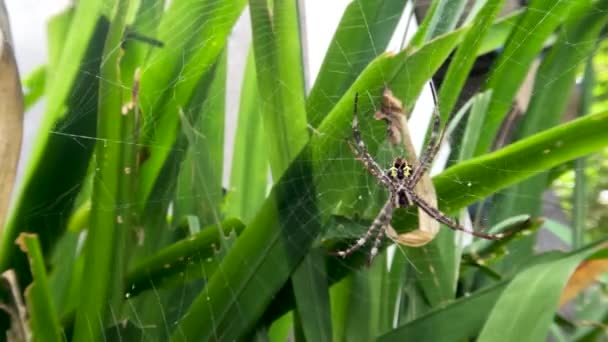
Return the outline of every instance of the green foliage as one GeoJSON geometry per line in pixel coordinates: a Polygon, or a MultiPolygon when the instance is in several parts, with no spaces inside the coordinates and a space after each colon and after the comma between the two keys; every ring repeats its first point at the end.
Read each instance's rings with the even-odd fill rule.
{"type": "MultiPolygon", "coordinates": [[[[605,231],[590,229],[583,213],[605,218],[605,210],[596,201],[602,178],[584,165],[606,166],[589,156],[586,164],[569,162],[608,147],[608,112],[593,101],[605,97],[605,69],[592,78],[592,62],[606,57],[601,44],[608,1],[532,1],[528,7],[498,19],[504,0],[479,1],[474,12],[466,14],[465,1],[433,0],[419,30],[400,52],[384,53],[408,1],[353,1],[345,9],[314,82],[306,95],[303,31],[296,2],[283,0],[190,0],[165,2],[161,0],[82,1],[49,21],[49,61],[26,78],[26,107],[44,98],[48,104],[38,140],[8,220],[1,232],[0,266],[17,274],[31,320],[27,323],[34,339],[88,341],[107,339],[194,341],[268,340],[351,341],[444,340],[539,341],[554,333],[563,337],[596,336],[597,330],[558,318],[559,300],[571,274],[588,260],[606,260],[605,231]],[[389,87],[408,112],[423,101],[424,86],[443,70],[438,107],[452,147],[448,168],[432,177],[439,209],[468,223],[470,205],[478,209],[472,220],[474,229],[521,229],[520,233],[500,241],[471,241],[443,226],[435,239],[421,247],[395,246],[386,240],[372,266],[364,267],[368,246],[344,259],[332,255],[364,234],[388,195],[354,158],[346,142],[352,135],[353,101],[359,94],[358,119],[368,150],[383,165],[402,150],[386,141],[386,122],[371,119],[381,105],[382,89],[389,87]],[[229,91],[233,66],[227,39],[248,2],[253,37],[238,100],[229,91]],[[576,171],[577,199],[566,208],[575,212],[575,234],[565,224],[541,218],[542,195],[554,180],[570,185],[576,171]],[[509,132],[499,129],[526,78],[534,78],[530,103],[524,107],[525,115],[509,132]],[[555,232],[571,253],[538,252],[533,248],[538,231],[555,232]],[[584,104],[576,120],[563,114],[585,67],[584,104]],[[487,83],[473,92],[466,85],[475,80],[476,64],[491,52],[499,54],[486,73],[487,83]],[[226,146],[224,132],[229,119],[229,101],[239,104],[235,143],[226,146]],[[513,137],[503,148],[492,150],[495,140],[513,137]],[[225,151],[233,151],[231,163],[225,163],[225,151]],[[591,93],[595,79],[600,80],[594,97],[591,93]],[[21,252],[14,243],[18,235],[20,239],[21,252]],[[228,187],[221,180],[230,174],[228,187]]],[[[400,233],[417,228],[416,208],[395,210],[391,225],[400,233]]],[[[580,305],[575,316],[600,323],[608,317],[606,310],[580,305]]],[[[1,326],[11,326],[19,316],[5,314],[1,326]]],[[[599,300],[606,295],[594,287],[585,294],[599,300]]],[[[417,133],[429,133],[415,126],[409,129],[417,133]]],[[[572,195],[561,187],[561,199],[572,195]]]]}

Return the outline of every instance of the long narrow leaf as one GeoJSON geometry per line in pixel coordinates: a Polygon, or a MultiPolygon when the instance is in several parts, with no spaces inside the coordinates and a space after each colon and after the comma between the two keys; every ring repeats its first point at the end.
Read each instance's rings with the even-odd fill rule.
{"type": "Polygon", "coordinates": [[[346,9],[335,32],[320,69],[306,103],[306,108],[309,124],[316,128],[338,100],[370,61],[385,51],[405,6],[406,1],[401,0],[395,1],[378,1],[362,0],[350,3],[346,9]]]}
{"type": "Polygon", "coordinates": [[[13,266],[18,273],[27,272],[26,260],[15,252],[14,240],[20,231],[34,232],[38,235],[44,252],[49,250],[65,228],[65,219],[57,212],[68,213],[72,209],[75,197],[82,185],[94,144],[97,109],[97,100],[99,80],[97,76],[104,42],[109,24],[105,18],[99,18],[93,35],[89,40],[84,56],[79,61],[73,61],[71,57],[63,63],[78,63],[78,74],[66,103],[62,119],[55,118],[52,127],[41,133],[45,138],[40,137],[37,143],[44,152],[39,156],[33,155],[24,178],[2,235],[2,245],[0,249],[0,269],[13,266]]]}
{"type": "Polygon", "coordinates": [[[467,33],[455,54],[451,62],[439,93],[439,108],[442,120],[446,122],[460,94],[460,91],[475,61],[476,56],[484,37],[491,26],[504,1],[502,0],[488,0],[473,21],[471,29],[467,33]]]}
{"type": "Polygon", "coordinates": [[[513,100],[515,94],[528,71],[529,67],[542,48],[545,41],[560,23],[564,20],[566,15],[575,2],[568,1],[536,0],[531,2],[524,15],[517,24],[517,29],[512,32],[490,75],[486,89],[492,89],[493,95],[482,130],[484,133],[480,138],[476,151],[476,156],[486,152],[490,148],[497,131],[513,100]]]}
{"type": "Polygon", "coordinates": [[[193,98],[185,109],[188,113],[182,115],[182,129],[188,141],[188,150],[187,155],[181,167],[176,194],[175,207],[174,211],[177,222],[181,222],[186,215],[196,215],[203,225],[214,224],[219,224],[221,219],[220,207],[223,197],[222,177],[223,163],[225,98],[227,63],[227,56],[225,52],[220,54],[212,72],[206,77],[202,78],[193,98]]]}
{"type": "Polygon", "coordinates": [[[246,0],[210,0],[202,3],[198,0],[174,1],[163,17],[158,29],[158,39],[165,44],[163,48],[154,50],[147,59],[147,65],[143,68],[141,86],[144,91],[141,99],[142,111],[146,114],[142,128],[142,137],[150,149],[149,157],[142,165],[138,189],[138,202],[144,207],[153,190],[161,172],[171,154],[178,133],[179,119],[179,110],[187,105],[197,84],[202,76],[209,71],[220,53],[225,48],[226,38],[244,7],[246,0]]]}
{"type": "Polygon", "coordinates": [[[535,265],[519,274],[514,279],[507,287],[499,298],[486,323],[479,337],[479,341],[538,341],[546,338],[555,313],[558,307],[560,295],[569,277],[580,263],[598,250],[607,248],[606,242],[590,247],[564,258],[535,265]]]}
{"type": "MultiPolygon", "coordinates": [[[[220,239],[225,238],[219,235],[219,231],[215,227],[209,226],[203,228],[200,233],[189,238],[178,242],[158,252],[152,257],[141,262],[126,276],[125,297],[132,298],[140,293],[169,280],[182,275],[182,281],[188,280],[183,277],[183,271],[192,266],[196,268],[202,269],[207,261],[215,256],[216,250],[214,246],[220,245],[220,239]]],[[[234,219],[230,219],[220,223],[224,234],[228,235],[234,231],[237,235],[243,231],[244,225],[238,220],[234,219]]],[[[212,272],[203,272],[202,276],[199,272],[196,277],[211,276],[212,272]]]]}
{"type": "MultiPolygon", "coordinates": [[[[116,14],[111,25],[104,48],[104,56],[100,74],[105,81],[100,86],[98,138],[102,139],[96,146],[95,164],[98,170],[95,175],[90,224],[85,250],[85,268],[83,274],[83,284],[89,284],[87,291],[83,292],[81,304],[77,311],[73,339],[77,341],[98,341],[102,339],[103,323],[107,318],[106,308],[111,305],[109,301],[110,292],[116,281],[110,276],[119,246],[115,245],[118,237],[124,234],[124,229],[120,229],[122,220],[117,211],[122,200],[118,197],[121,192],[121,177],[130,177],[124,171],[122,156],[123,124],[133,118],[121,114],[124,102],[122,88],[116,85],[121,84],[120,61],[122,51],[119,47],[125,34],[127,13],[130,6],[130,0],[122,0],[118,3],[116,14]]],[[[117,269],[119,275],[123,274],[117,269]]]]}
{"type": "Polygon", "coordinates": [[[266,0],[249,0],[253,35],[253,42],[259,91],[262,99],[260,105],[269,152],[270,167],[274,179],[278,179],[295,156],[308,140],[308,134],[304,104],[304,84],[299,42],[300,42],[296,6],[295,2],[284,0],[274,1],[272,8],[266,0]]]}
{"type": "Polygon", "coordinates": [[[405,324],[386,334],[379,337],[377,341],[382,342],[410,340],[422,340],[429,341],[440,340],[449,336],[449,340],[462,340],[476,336],[482,327],[498,298],[507,285],[509,281],[503,281],[488,288],[475,293],[470,296],[455,301],[444,307],[432,311],[425,315],[405,324]]]}
{"type": "MultiPolygon", "coordinates": [[[[521,139],[558,124],[564,113],[567,106],[568,95],[556,98],[554,94],[569,94],[574,87],[578,67],[593,50],[597,37],[607,18],[600,12],[608,9],[608,1],[579,1],[571,10],[559,36],[557,41],[539,68],[535,81],[533,94],[524,117],[519,125],[516,138],[521,139]]],[[[492,208],[491,216],[493,222],[498,222],[511,216],[522,214],[539,215],[542,206],[541,196],[547,185],[547,173],[542,173],[526,180],[499,195],[499,203],[492,208]]],[[[510,254],[508,263],[512,267],[526,260],[527,256],[532,252],[533,241],[529,240],[519,245],[512,246],[519,252],[510,254]]]]}
{"type": "Polygon", "coordinates": [[[33,334],[32,341],[62,341],[59,321],[49,292],[48,281],[42,252],[36,235],[25,233],[19,236],[18,243],[22,250],[28,254],[29,259],[34,281],[26,291],[26,295],[27,303],[31,320],[31,326],[33,334]]]}
{"type": "Polygon", "coordinates": [[[227,216],[240,218],[247,223],[252,219],[263,202],[266,194],[268,170],[268,160],[264,147],[265,138],[263,132],[256,76],[253,52],[250,48],[241,92],[238,123],[235,137],[230,184],[230,190],[227,195],[225,209],[227,216]]]}

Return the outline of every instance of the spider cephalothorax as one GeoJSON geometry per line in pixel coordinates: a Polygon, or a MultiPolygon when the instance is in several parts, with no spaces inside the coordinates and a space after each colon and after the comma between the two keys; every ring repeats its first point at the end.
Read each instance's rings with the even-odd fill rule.
{"type": "Polygon", "coordinates": [[[355,97],[354,110],[354,117],[352,125],[353,142],[349,141],[349,145],[355,156],[364,166],[390,193],[389,198],[364,236],[360,237],[355,244],[345,250],[336,252],[337,255],[344,257],[361,248],[374,236],[374,242],[369,257],[369,263],[376,256],[385,233],[385,228],[390,225],[394,208],[417,206],[435,220],[454,230],[463,231],[478,237],[491,240],[502,239],[507,233],[488,234],[471,230],[462,226],[425,201],[416,193],[415,189],[420,179],[432,162],[439,149],[445,132],[440,130],[440,119],[437,111],[433,111],[433,130],[427,147],[421,155],[419,163],[415,168],[404,158],[396,158],[389,169],[384,171],[369,153],[358,129],[357,106],[357,97],[355,97]]]}

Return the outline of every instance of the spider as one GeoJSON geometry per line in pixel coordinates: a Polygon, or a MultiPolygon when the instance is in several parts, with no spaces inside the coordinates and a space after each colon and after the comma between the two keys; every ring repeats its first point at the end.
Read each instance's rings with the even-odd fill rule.
{"type": "Polygon", "coordinates": [[[488,234],[471,230],[460,225],[436,208],[425,201],[416,193],[415,188],[422,176],[428,169],[440,147],[446,130],[439,132],[440,126],[440,119],[437,111],[433,111],[433,124],[432,133],[427,147],[421,155],[419,165],[415,167],[411,166],[405,158],[399,157],[394,160],[388,170],[383,170],[369,153],[359,131],[357,113],[358,97],[357,93],[354,103],[354,116],[352,124],[353,141],[349,140],[348,143],[356,159],[360,161],[371,175],[390,192],[390,196],[365,234],[358,239],[355,244],[344,250],[337,251],[333,253],[341,257],[346,257],[364,246],[370,239],[375,238],[369,256],[368,265],[378,253],[382,240],[386,233],[385,228],[390,225],[394,209],[416,206],[426,212],[430,217],[454,230],[462,231],[477,237],[489,240],[498,240],[508,235],[508,233],[488,234]]]}

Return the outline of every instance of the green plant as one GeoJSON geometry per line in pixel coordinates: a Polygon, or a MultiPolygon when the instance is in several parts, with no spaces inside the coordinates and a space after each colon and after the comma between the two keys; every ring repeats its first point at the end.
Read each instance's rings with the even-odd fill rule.
{"type": "MultiPolygon", "coordinates": [[[[462,340],[475,337],[482,341],[542,340],[549,335],[580,340],[602,333],[601,326],[577,324],[577,318],[600,322],[607,320],[607,309],[581,305],[575,319],[558,314],[560,296],[571,274],[591,260],[606,261],[606,237],[595,232],[574,231],[583,236],[566,252],[534,252],[534,239],[542,226],[542,195],[560,168],[577,169],[570,161],[607,147],[608,111],[581,109],[585,116],[563,123],[567,102],[579,75],[585,74],[583,93],[593,88],[592,63],[606,20],[607,0],[558,1],[532,0],[529,6],[507,17],[497,18],[504,0],[478,1],[478,7],[457,27],[465,2],[434,1],[409,46],[394,54],[384,53],[407,1],[355,0],[347,6],[313,86],[306,94],[298,9],[294,0],[182,0],[166,6],[163,0],[81,1],[49,22],[49,63],[28,78],[27,106],[45,96],[46,112],[38,140],[1,237],[0,267],[17,275],[31,319],[28,325],[35,339],[87,341],[130,339],[183,341],[253,339],[285,340],[288,334],[309,341],[398,340],[462,340]],[[432,179],[439,210],[468,219],[467,206],[478,205],[475,229],[496,230],[515,228],[523,232],[502,240],[462,242],[463,237],[444,227],[422,247],[399,247],[394,254],[384,247],[370,268],[365,268],[366,249],[343,259],[331,255],[365,231],[387,197],[350,152],[346,140],[351,136],[354,98],[359,93],[359,121],[370,152],[385,164],[402,151],[386,142],[386,122],[371,119],[385,87],[411,111],[425,86],[443,65],[447,68],[438,91],[439,112],[452,140],[449,167],[432,179]],[[227,37],[248,3],[253,37],[242,84],[236,140],[232,147],[224,144],[225,107],[228,61],[227,37]],[[525,115],[511,134],[513,142],[501,148],[492,149],[518,90],[539,59],[530,100],[525,115]],[[499,49],[500,53],[478,95],[462,91],[478,56],[499,49]],[[222,187],[224,150],[233,149],[230,187],[222,187]],[[267,192],[268,170],[272,176],[272,188],[267,192]]],[[[399,234],[417,228],[416,212],[396,209],[391,224],[399,234]]],[[[602,299],[602,289],[590,289],[583,295],[602,299]]],[[[2,325],[17,324],[7,314],[2,325]]]]}

